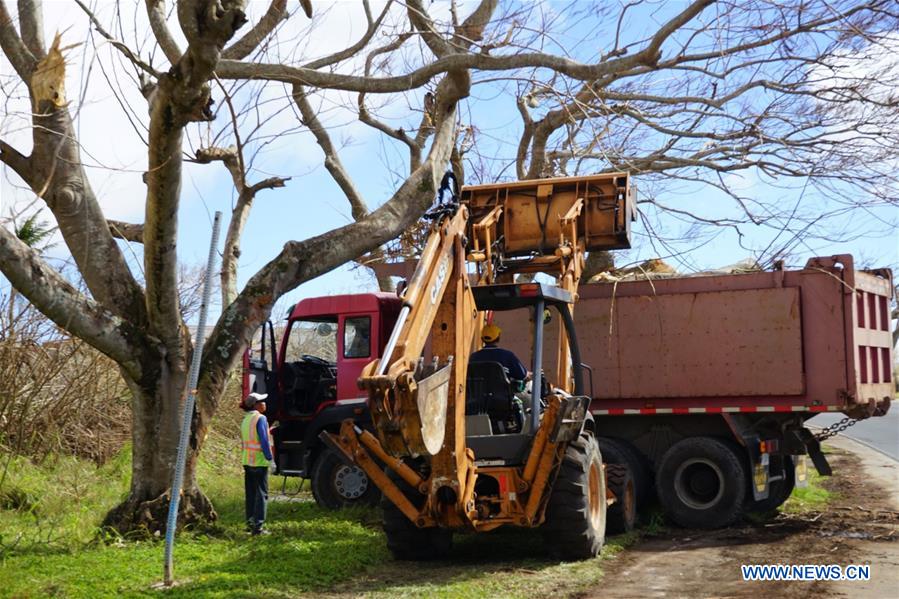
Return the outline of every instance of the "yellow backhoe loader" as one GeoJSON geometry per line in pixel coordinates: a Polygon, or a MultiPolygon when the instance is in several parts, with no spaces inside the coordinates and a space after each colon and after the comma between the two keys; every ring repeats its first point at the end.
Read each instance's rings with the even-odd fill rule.
{"type": "Polygon", "coordinates": [[[451,174],[444,178],[437,204],[426,215],[433,225],[416,269],[402,295],[403,306],[381,357],[366,366],[358,383],[367,393],[375,434],[364,431],[351,420],[344,421],[338,433],[322,433],[322,440],[363,471],[383,492],[384,526],[389,548],[398,559],[432,559],[447,555],[454,531],[488,531],[504,525],[542,528],[549,551],[566,560],[597,556],[604,542],[606,507],[615,498],[608,492],[587,393],[572,314],[586,251],[629,247],[634,206],[628,174],[608,174],[455,188],[451,174]],[[480,347],[480,329],[494,311],[518,311],[520,326],[532,328],[529,390],[515,390],[501,368],[481,364],[469,370],[469,356],[480,347]],[[544,375],[544,325],[554,312],[561,321],[555,374],[544,375]],[[516,274],[545,273],[556,280],[554,284],[530,277],[527,282],[516,282],[516,274]]]}

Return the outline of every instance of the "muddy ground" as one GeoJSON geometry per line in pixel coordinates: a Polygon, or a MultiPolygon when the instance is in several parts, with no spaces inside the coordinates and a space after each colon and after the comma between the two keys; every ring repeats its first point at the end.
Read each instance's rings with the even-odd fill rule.
{"type": "Polygon", "coordinates": [[[643,539],[605,565],[601,586],[581,596],[586,599],[645,597],[899,597],[899,508],[896,487],[899,483],[899,463],[843,442],[832,443],[829,457],[836,475],[825,480],[824,486],[835,494],[826,508],[798,514],[780,514],[773,518],[717,531],[692,531],[673,529],[643,539]],[[871,580],[866,582],[743,582],[740,564],[870,564],[871,580]]]}

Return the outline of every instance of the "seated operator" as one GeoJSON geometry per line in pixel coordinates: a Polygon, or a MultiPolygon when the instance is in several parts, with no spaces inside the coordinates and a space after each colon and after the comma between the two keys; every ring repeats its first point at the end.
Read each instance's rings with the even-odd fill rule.
{"type": "Polygon", "coordinates": [[[485,344],[483,348],[470,355],[469,363],[482,362],[496,362],[502,365],[507,372],[509,378],[514,384],[521,385],[527,377],[527,369],[513,352],[498,346],[502,330],[496,324],[488,324],[483,327],[481,338],[485,344]]]}

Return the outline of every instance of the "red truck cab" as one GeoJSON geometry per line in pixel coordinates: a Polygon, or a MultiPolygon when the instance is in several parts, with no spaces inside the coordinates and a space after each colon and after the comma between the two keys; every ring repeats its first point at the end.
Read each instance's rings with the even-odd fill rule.
{"type": "Polygon", "coordinates": [[[258,351],[249,350],[244,358],[243,396],[254,391],[268,394],[268,415],[272,424],[275,449],[275,474],[311,479],[313,494],[320,505],[333,508],[378,501],[379,492],[358,468],[346,465],[318,440],[322,430],[336,431],[343,419],[354,418],[363,428],[371,423],[364,394],[358,389],[356,382],[364,366],[380,355],[391,332],[401,307],[401,300],[395,295],[387,293],[366,293],[307,298],[290,307],[285,328],[276,327],[270,322],[263,326],[258,351]],[[280,345],[276,338],[282,329],[280,345]]]}

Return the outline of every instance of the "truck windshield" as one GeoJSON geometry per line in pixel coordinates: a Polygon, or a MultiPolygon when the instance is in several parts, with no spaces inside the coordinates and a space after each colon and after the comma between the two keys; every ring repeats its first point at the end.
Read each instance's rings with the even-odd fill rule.
{"type": "Polygon", "coordinates": [[[336,320],[301,320],[295,321],[290,325],[285,353],[285,362],[298,362],[303,355],[312,356],[331,362],[335,362],[337,355],[337,324],[336,320]]]}

